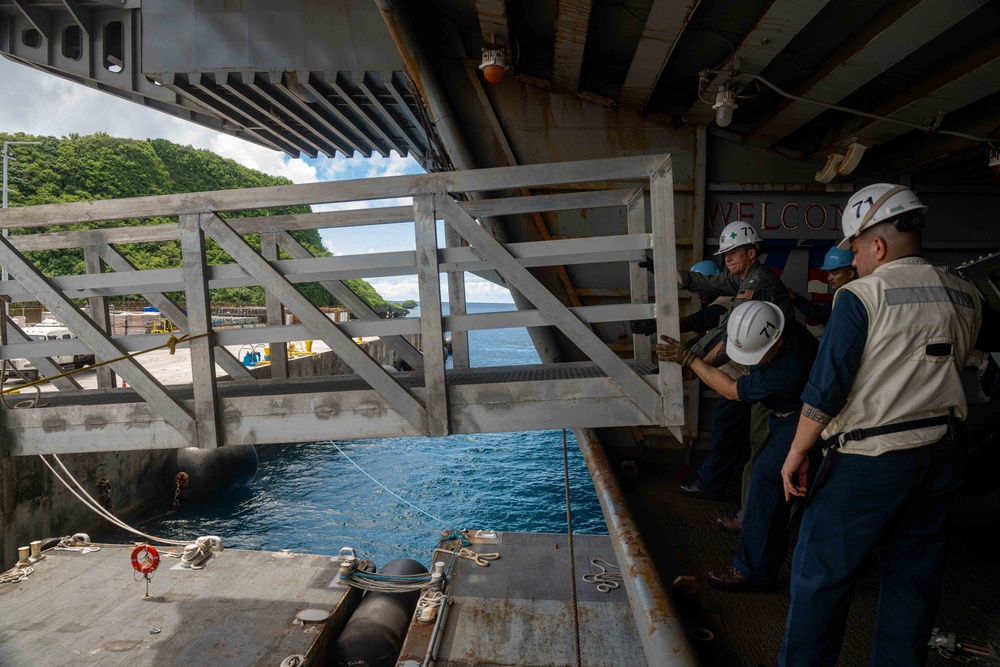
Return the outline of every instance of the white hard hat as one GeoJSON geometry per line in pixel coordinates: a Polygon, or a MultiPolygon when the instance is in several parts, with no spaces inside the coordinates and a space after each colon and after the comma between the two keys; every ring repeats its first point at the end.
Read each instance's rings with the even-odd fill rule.
{"type": "Polygon", "coordinates": [[[714,255],[723,254],[737,247],[749,244],[755,244],[760,242],[760,237],[753,225],[746,222],[736,221],[726,225],[720,236],[720,248],[714,255]]]}
{"type": "Polygon", "coordinates": [[[764,301],[748,301],[734,307],[728,319],[726,354],[735,362],[745,365],[756,365],[773,346],[782,334],[785,321],[782,311],[772,303],[764,301]]]}
{"type": "Polygon", "coordinates": [[[879,183],[862,188],[851,197],[843,214],[843,226],[845,237],[837,246],[842,250],[849,249],[851,241],[868,228],[878,223],[885,222],[911,211],[922,213],[927,210],[915,193],[906,186],[883,183],[879,183]]]}

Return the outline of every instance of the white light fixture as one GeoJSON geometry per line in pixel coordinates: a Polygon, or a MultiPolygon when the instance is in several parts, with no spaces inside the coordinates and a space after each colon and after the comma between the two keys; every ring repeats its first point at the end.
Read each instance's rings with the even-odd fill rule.
{"type": "Polygon", "coordinates": [[[837,167],[837,173],[840,175],[849,175],[856,169],[868,147],[853,140],[849,145],[843,159],[837,167]]]}
{"type": "Polygon", "coordinates": [[[503,77],[505,72],[508,68],[507,61],[506,50],[503,46],[489,45],[484,44],[482,47],[482,59],[479,68],[483,71],[484,77],[489,83],[498,83],[503,77]]]}
{"type": "Polygon", "coordinates": [[[734,109],[738,108],[736,101],[736,93],[723,85],[719,87],[715,103],[711,106],[716,113],[716,122],[717,126],[723,128],[729,126],[732,120],[734,109]]]}

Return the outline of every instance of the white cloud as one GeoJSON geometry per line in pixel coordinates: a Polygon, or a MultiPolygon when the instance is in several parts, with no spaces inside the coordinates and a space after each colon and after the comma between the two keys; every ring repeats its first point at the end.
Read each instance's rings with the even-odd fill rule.
{"type": "MultiPolygon", "coordinates": [[[[512,296],[507,288],[470,274],[466,273],[465,278],[466,301],[477,303],[513,303],[512,296]]],[[[384,298],[391,301],[401,301],[410,299],[419,300],[419,286],[416,276],[395,276],[383,278],[375,278],[368,280],[384,298]]],[[[442,274],[441,279],[441,297],[444,302],[448,300],[447,278],[442,274]]]]}
{"type": "MultiPolygon", "coordinates": [[[[268,174],[285,177],[296,183],[381,177],[423,173],[423,168],[411,157],[402,158],[392,152],[389,157],[374,156],[370,159],[337,157],[295,158],[116,97],[0,58],[0,131],[8,133],[22,132],[35,135],[62,137],[72,134],[84,135],[101,132],[118,137],[138,139],[161,138],[180,144],[211,151],[268,174]]],[[[321,230],[324,246],[335,255],[356,254],[414,249],[412,222],[359,228],[321,230]]],[[[417,299],[418,293],[415,275],[369,280],[386,298],[393,300],[417,299]]],[[[473,302],[511,302],[509,292],[504,288],[467,274],[466,283],[467,300],[473,302]]],[[[411,205],[411,197],[313,206],[316,211],[411,205]]],[[[439,228],[439,239],[443,244],[443,233],[439,228]]],[[[447,299],[446,284],[442,289],[447,299]]]]}

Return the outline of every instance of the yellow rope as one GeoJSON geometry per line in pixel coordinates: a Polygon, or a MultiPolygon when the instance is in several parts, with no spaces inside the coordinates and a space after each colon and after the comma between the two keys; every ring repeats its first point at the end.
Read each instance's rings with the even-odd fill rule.
{"type": "Polygon", "coordinates": [[[87,367],[68,371],[56,376],[41,378],[35,381],[3,390],[2,394],[11,394],[33,386],[50,382],[56,379],[70,376],[83,371],[114,363],[164,348],[169,348],[171,356],[175,354],[177,344],[189,341],[210,335],[212,331],[195,335],[186,334],[178,337],[172,335],[164,344],[142,350],[113,359],[103,361],[87,367]]]}

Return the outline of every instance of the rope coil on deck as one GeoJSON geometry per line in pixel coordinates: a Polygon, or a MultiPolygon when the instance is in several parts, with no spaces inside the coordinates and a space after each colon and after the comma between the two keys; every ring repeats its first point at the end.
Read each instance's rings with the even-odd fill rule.
{"type": "Polygon", "coordinates": [[[17,583],[25,580],[34,572],[34,568],[30,566],[24,567],[18,567],[16,566],[0,575],[0,584],[17,583]]]}
{"type": "Polygon", "coordinates": [[[590,573],[582,575],[581,579],[585,582],[595,584],[598,591],[605,593],[609,592],[620,587],[623,577],[618,566],[612,564],[602,559],[595,558],[590,561],[591,564],[601,570],[597,573],[590,573]]]}

